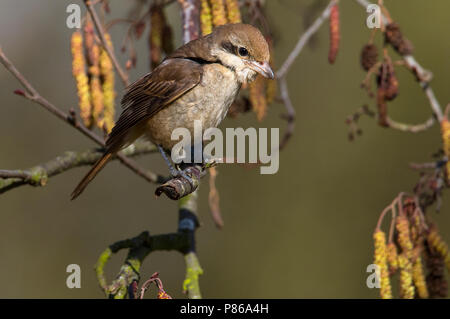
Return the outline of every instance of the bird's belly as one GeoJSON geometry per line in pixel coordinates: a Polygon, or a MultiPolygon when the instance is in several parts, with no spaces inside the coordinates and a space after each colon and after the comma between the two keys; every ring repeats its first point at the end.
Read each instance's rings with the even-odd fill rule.
{"type": "Polygon", "coordinates": [[[200,84],[171,104],[153,116],[146,124],[146,137],[156,144],[162,145],[165,149],[170,150],[178,141],[171,138],[172,132],[178,128],[185,128],[189,130],[192,139],[194,135],[194,124],[197,120],[203,131],[211,127],[217,127],[225,117],[230,106],[238,94],[240,87],[233,72],[219,64],[205,65],[205,70],[200,84]]]}

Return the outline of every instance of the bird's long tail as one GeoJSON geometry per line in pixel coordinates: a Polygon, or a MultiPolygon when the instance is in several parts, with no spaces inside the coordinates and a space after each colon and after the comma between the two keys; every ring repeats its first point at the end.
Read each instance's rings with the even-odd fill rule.
{"type": "Polygon", "coordinates": [[[74,190],[71,195],[71,200],[73,200],[79,196],[84,190],[87,186],[96,176],[99,172],[106,164],[113,154],[112,152],[107,152],[109,153],[106,153],[95,163],[91,169],[84,177],[74,190]]]}

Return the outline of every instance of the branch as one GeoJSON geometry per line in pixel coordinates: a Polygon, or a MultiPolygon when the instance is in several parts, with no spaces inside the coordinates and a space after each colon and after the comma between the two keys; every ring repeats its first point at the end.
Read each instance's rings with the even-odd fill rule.
{"type": "MultiPolygon", "coordinates": [[[[26,91],[16,90],[15,93],[42,106],[51,113],[73,127],[86,136],[104,148],[104,140],[92,131],[91,131],[78,121],[73,110],[70,111],[70,114],[67,114],[56,107],[40,95],[28,81],[16,68],[5,55],[0,47],[0,61],[4,66],[22,85],[26,91]]],[[[154,183],[158,182],[155,178],[155,174],[146,173],[136,162],[119,153],[117,156],[121,162],[123,164],[134,172],[148,181],[154,183]]]]}
{"type": "Polygon", "coordinates": [[[85,6],[89,12],[101,41],[103,47],[106,51],[112,61],[114,66],[120,77],[125,87],[129,85],[128,77],[127,73],[123,71],[123,70],[118,62],[113,50],[109,45],[105,37],[105,33],[103,29],[102,25],[96,12],[91,0],[84,0],[85,6]]]}
{"type": "Polygon", "coordinates": [[[433,116],[423,123],[419,124],[408,124],[397,122],[388,117],[387,116],[386,122],[388,126],[388,127],[402,131],[407,132],[416,133],[424,131],[430,128],[434,125],[435,121],[435,117],[433,116]]]}
{"type": "MultiPolygon", "coordinates": [[[[411,70],[416,77],[425,93],[430,103],[433,113],[435,114],[438,121],[441,122],[444,118],[441,106],[437,100],[431,87],[429,84],[433,76],[431,72],[423,68],[417,61],[413,55],[407,55],[403,57],[407,67],[411,70]]],[[[365,0],[355,0],[357,3],[366,8],[372,2],[365,0]]],[[[385,15],[381,14],[382,19],[384,24],[387,24],[389,21],[385,15]]]]}
{"type": "MultiPolygon", "coordinates": [[[[82,152],[77,152],[69,151],[45,163],[37,165],[25,170],[0,170],[0,194],[23,185],[44,186],[47,184],[48,178],[55,176],[76,167],[94,164],[103,154],[102,149],[93,149],[82,152]]],[[[158,151],[154,145],[148,144],[140,144],[129,147],[123,151],[123,154],[127,156],[133,157],[158,151]]],[[[162,182],[168,178],[157,175],[149,171],[144,174],[148,174],[153,180],[162,182]]],[[[112,158],[117,160],[117,157],[112,158]]]]}
{"type": "Polygon", "coordinates": [[[201,298],[199,287],[198,277],[203,273],[195,254],[195,231],[198,226],[197,213],[197,194],[193,193],[179,201],[179,209],[180,217],[179,221],[178,232],[174,233],[151,236],[148,232],[144,232],[136,237],[117,242],[109,246],[100,256],[96,264],[95,269],[98,281],[102,289],[108,297],[112,297],[117,299],[130,298],[136,298],[133,287],[139,282],[140,278],[139,272],[145,258],[151,253],[155,251],[177,251],[185,255],[186,269],[186,276],[183,285],[184,290],[188,293],[188,298],[201,298]],[[127,257],[118,274],[109,286],[104,273],[104,269],[111,256],[123,249],[129,249],[127,257]]]}
{"type": "Polygon", "coordinates": [[[300,54],[307,43],[311,38],[319,29],[324,22],[329,18],[332,6],[338,2],[335,0],[331,0],[322,13],[304,33],[300,37],[297,43],[278,71],[275,73],[279,83],[280,95],[287,112],[288,113],[282,116],[287,120],[287,127],[279,147],[280,150],[284,148],[293,133],[295,125],[295,110],[289,95],[287,81],[286,77],[293,64],[300,54]]]}

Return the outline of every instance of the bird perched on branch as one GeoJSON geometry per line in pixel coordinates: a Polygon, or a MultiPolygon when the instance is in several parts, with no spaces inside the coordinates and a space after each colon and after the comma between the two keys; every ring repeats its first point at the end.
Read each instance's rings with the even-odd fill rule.
{"type": "MultiPolygon", "coordinates": [[[[133,142],[141,136],[145,136],[159,148],[167,161],[166,153],[178,142],[171,139],[172,131],[177,128],[187,128],[193,137],[194,121],[200,121],[204,130],[211,127],[217,127],[226,115],[230,106],[235,99],[243,83],[252,81],[258,73],[273,80],[274,74],[269,64],[270,53],[268,45],[264,37],[257,28],[246,24],[229,24],[218,27],[208,35],[192,41],[180,47],[151,72],[129,86],[122,100],[123,111],[107,139],[104,155],[94,165],[71,194],[72,199],[78,197],[88,184],[99,172],[113,155],[133,142]]],[[[178,171],[172,169],[171,174],[176,176],[178,171]]]]}

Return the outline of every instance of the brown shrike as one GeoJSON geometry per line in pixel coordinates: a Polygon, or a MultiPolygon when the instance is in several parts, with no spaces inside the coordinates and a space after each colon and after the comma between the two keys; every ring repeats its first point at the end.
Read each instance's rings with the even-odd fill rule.
{"type": "Polygon", "coordinates": [[[211,127],[217,127],[226,115],[230,106],[235,99],[243,83],[252,81],[258,73],[273,80],[274,74],[269,64],[269,47],[264,37],[257,28],[246,24],[228,24],[216,28],[211,34],[192,41],[180,47],[151,72],[129,86],[122,100],[123,111],[107,139],[104,156],[98,160],[72,193],[71,198],[75,200],[113,155],[135,141],[139,136],[144,136],[164,150],[169,151],[178,142],[171,139],[172,131],[177,128],[187,128],[193,137],[194,121],[200,121],[204,130],[211,127]]]}

